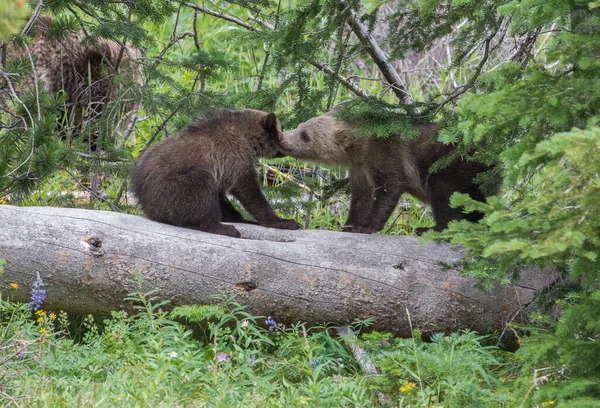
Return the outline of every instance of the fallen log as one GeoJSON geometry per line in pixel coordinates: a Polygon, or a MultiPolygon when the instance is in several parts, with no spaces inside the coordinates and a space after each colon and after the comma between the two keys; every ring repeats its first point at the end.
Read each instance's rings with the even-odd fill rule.
{"type": "Polygon", "coordinates": [[[0,277],[2,296],[25,302],[29,301],[31,285],[38,272],[46,284],[47,296],[43,308],[78,313],[107,314],[110,310],[131,308],[123,299],[136,289],[135,276],[139,271],[144,275],[145,289],[159,288],[161,297],[170,301],[170,305],[215,303],[214,294],[237,294],[236,302],[247,305],[248,313],[273,317],[282,322],[304,321],[310,324],[329,322],[347,324],[356,319],[373,318],[374,329],[410,336],[409,313],[413,327],[428,332],[449,332],[464,328],[483,332],[490,328],[501,329],[510,321],[523,321],[536,292],[552,284],[558,277],[552,271],[533,268],[523,271],[519,284],[495,287],[490,293],[476,288],[474,279],[460,276],[458,269],[447,269],[442,265],[453,265],[461,260],[462,248],[439,243],[418,244],[415,237],[369,235],[313,230],[290,231],[243,224],[236,225],[244,238],[238,239],[157,223],[139,216],[111,212],[49,207],[20,207],[0,205],[0,258],[5,259],[4,272],[0,277]],[[19,289],[12,289],[9,283],[18,283],[19,289]]]}

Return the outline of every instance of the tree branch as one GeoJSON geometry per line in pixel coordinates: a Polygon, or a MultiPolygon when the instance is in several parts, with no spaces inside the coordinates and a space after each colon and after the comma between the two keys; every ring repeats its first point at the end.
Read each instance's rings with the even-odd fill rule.
{"type": "Polygon", "coordinates": [[[223,12],[218,12],[196,5],[192,3],[185,3],[186,6],[203,13],[217,17],[234,23],[247,29],[251,31],[259,31],[257,28],[247,23],[236,17],[228,15],[223,12]]]}
{"type": "Polygon", "coordinates": [[[475,69],[475,71],[469,80],[464,84],[457,88],[449,95],[445,98],[435,107],[424,113],[422,116],[433,116],[439,112],[447,104],[457,99],[461,95],[468,91],[475,83],[481,72],[483,67],[488,60],[491,53],[498,45],[491,50],[490,49],[490,45],[492,40],[506,21],[505,19],[484,41],[484,47],[483,54],[479,63],[475,69]]]}
{"type": "Polygon", "coordinates": [[[402,79],[388,60],[385,54],[378,44],[373,38],[365,25],[361,23],[355,11],[353,11],[345,0],[339,0],[339,3],[343,10],[348,12],[347,22],[373,60],[392,89],[395,94],[402,102],[410,113],[415,113],[414,101],[408,92],[407,87],[402,79]]]}
{"type": "MultiPolygon", "coordinates": [[[[334,77],[340,84],[356,95],[362,97],[367,97],[368,93],[355,84],[344,77],[338,74],[332,69],[317,61],[310,60],[309,63],[323,72],[334,77]]],[[[226,20],[252,31],[257,32],[261,30],[259,29],[239,19],[239,18],[227,15],[222,12],[218,12],[186,2],[185,5],[197,11],[226,20]]],[[[252,20],[266,28],[271,30],[275,30],[274,26],[261,20],[256,17],[248,17],[252,20]]]]}
{"type": "Polygon", "coordinates": [[[345,87],[358,96],[365,97],[369,96],[367,92],[363,90],[357,85],[341,75],[336,73],[333,69],[319,62],[315,61],[310,61],[310,64],[314,66],[325,73],[334,76],[336,80],[342,84],[345,87]]]}

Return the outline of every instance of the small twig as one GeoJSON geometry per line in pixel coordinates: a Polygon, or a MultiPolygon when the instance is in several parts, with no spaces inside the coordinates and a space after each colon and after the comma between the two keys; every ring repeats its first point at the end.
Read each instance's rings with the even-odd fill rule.
{"type": "Polygon", "coordinates": [[[247,11],[247,16],[249,20],[253,21],[267,29],[274,31],[276,30],[275,26],[267,22],[262,20],[257,17],[251,15],[250,11],[247,11]]]}
{"type": "Polygon", "coordinates": [[[217,17],[234,23],[247,29],[251,31],[259,31],[257,28],[247,23],[236,17],[228,15],[223,12],[217,12],[197,5],[192,3],[185,3],[186,6],[203,13],[217,17]]]}
{"type": "MultiPolygon", "coordinates": [[[[0,71],[0,75],[4,78],[8,86],[10,91],[13,98],[23,106],[29,117],[31,121],[31,125],[33,129],[33,127],[35,122],[31,113],[25,104],[18,96],[14,88],[10,79],[9,75],[8,75],[0,71]]],[[[5,176],[10,176],[14,174],[24,165],[29,162],[33,155],[35,150],[35,138],[32,137],[32,144],[31,151],[28,157],[20,164],[13,170],[5,176]]],[[[23,117],[23,123],[27,132],[28,127],[26,122],[23,117]]]]}
{"type": "MultiPolygon", "coordinates": [[[[262,88],[262,84],[264,79],[270,54],[270,48],[272,44],[269,44],[265,52],[265,56],[262,67],[259,77],[257,85],[257,90],[260,90],[262,88]]],[[[281,5],[281,0],[279,0],[276,12],[275,23],[272,31],[277,31],[279,21],[281,5]]]]}
{"type": "MultiPolygon", "coordinates": [[[[204,66],[201,64],[199,68],[199,72],[195,76],[191,89],[193,92],[197,83],[198,79],[200,79],[200,92],[204,92],[206,83],[204,66]]],[[[193,32],[194,36],[193,37],[195,46],[199,54],[202,50],[202,47],[200,43],[199,38],[197,24],[198,15],[199,11],[198,10],[194,10],[193,28],[193,32]]]]}
{"type": "Polygon", "coordinates": [[[22,35],[26,35],[32,27],[38,18],[44,5],[44,4],[43,0],[39,0],[37,5],[31,17],[23,29],[21,33],[22,35]]]}
{"type": "Polygon", "coordinates": [[[155,67],[159,65],[160,61],[164,56],[169,49],[176,44],[181,40],[186,37],[194,37],[194,33],[192,32],[187,32],[187,31],[180,34],[171,36],[171,39],[160,52],[156,58],[155,65],[155,67]]]}
{"type": "Polygon", "coordinates": [[[97,194],[96,192],[81,183],[78,178],[67,169],[62,169],[74,179],[79,185],[79,186],[87,191],[96,198],[101,201],[107,204],[114,210],[121,212],[121,210],[115,205],[106,199],[97,194]]]}
{"type": "Polygon", "coordinates": [[[81,157],[94,160],[112,162],[127,162],[130,160],[116,158],[102,157],[95,155],[88,154],[81,152],[75,152],[75,154],[81,157]]]}
{"type": "Polygon", "coordinates": [[[345,78],[341,75],[336,73],[333,69],[319,62],[314,61],[310,61],[311,65],[315,66],[317,68],[327,74],[332,75],[336,78],[335,79],[352,92],[357,96],[366,97],[369,95],[366,91],[362,90],[359,86],[345,78]]]}
{"type": "Polygon", "coordinates": [[[31,52],[27,44],[23,44],[26,51],[28,58],[32,68],[34,79],[34,86],[36,98],[36,103],[38,115],[37,114],[38,120],[38,121],[41,120],[41,108],[40,104],[39,93],[38,78],[36,69],[31,52]]]}

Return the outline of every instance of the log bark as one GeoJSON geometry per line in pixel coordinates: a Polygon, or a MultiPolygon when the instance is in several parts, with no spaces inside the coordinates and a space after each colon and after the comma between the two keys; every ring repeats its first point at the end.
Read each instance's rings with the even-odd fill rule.
{"type": "Polygon", "coordinates": [[[523,321],[536,291],[552,284],[558,275],[549,270],[532,269],[523,271],[521,281],[515,285],[495,287],[490,293],[475,288],[476,280],[460,276],[458,269],[445,269],[442,264],[451,265],[461,261],[462,248],[438,243],[419,245],[415,237],[367,235],[315,230],[288,231],[243,224],[236,225],[244,238],[237,239],[153,222],[143,217],[112,212],[46,207],[19,207],[0,205],[0,258],[5,259],[4,272],[0,277],[2,296],[25,302],[29,301],[31,286],[38,272],[47,286],[45,309],[81,313],[106,314],[111,310],[132,308],[123,299],[137,288],[134,282],[136,273],[143,273],[146,290],[159,287],[161,298],[169,300],[171,305],[215,303],[214,295],[220,292],[237,295],[236,301],[246,305],[249,312],[256,315],[272,316],[282,322],[304,321],[310,324],[329,322],[345,324],[357,319],[373,318],[375,329],[410,336],[409,313],[413,327],[428,332],[449,332],[464,328],[481,331],[491,328],[501,329],[510,321],[523,321]],[[12,289],[9,283],[18,283],[19,289],[12,289]]]}

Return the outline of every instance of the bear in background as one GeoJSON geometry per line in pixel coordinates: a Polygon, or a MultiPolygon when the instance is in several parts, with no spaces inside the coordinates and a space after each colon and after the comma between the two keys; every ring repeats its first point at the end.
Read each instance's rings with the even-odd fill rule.
{"type": "Polygon", "coordinates": [[[214,113],[202,121],[182,129],[176,137],[164,141],[147,151],[131,173],[132,189],[147,217],[155,221],[233,237],[241,237],[240,232],[234,227],[220,222],[246,222],[227,199],[226,194],[231,193],[262,226],[286,229],[297,229],[301,227],[296,221],[278,218],[263,195],[254,162],[257,157],[272,157],[281,156],[278,141],[282,134],[282,127],[275,114],[254,110],[231,111],[227,110],[214,113]]]}
{"type": "MultiPolygon", "coordinates": [[[[35,74],[31,73],[23,77],[20,83],[10,85],[19,93],[35,86],[35,79],[42,82],[49,93],[65,91],[67,95],[69,128],[73,131],[69,134],[69,140],[84,129],[88,122],[101,116],[109,103],[117,100],[121,84],[114,80],[115,74],[134,83],[141,83],[141,71],[138,66],[141,51],[129,46],[123,46],[111,40],[97,38],[94,45],[84,45],[87,36],[83,31],[68,32],[59,38],[53,37],[54,18],[47,16],[40,16],[36,21],[30,33],[32,40],[28,47],[34,64],[35,74]]],[[[122,101],[121,111],[114,115],[115,128],[125,129],[129,124],[128,113],[138,109],[132,94],[122,101]]],[[[30,67],[30,57],[25,48],[8,42],[5,47],[7,60],[23,58],[26,64],[30,67]]],[[[5,105],[4,99],[12,96],[11,92],[2,92],[2,88],[7,86],[0,79],[0,106],[5,105]]],[[[91,150],[96,150],[94,139],[91,150]]]]}
{"type": "MultiPolygon", "coordinates": [[[[445,168],[433,173],[429,171],[430,165],[453,150],[453,147],[437,141],[438,125],[415,125],[421,136],[407,141],[397,134],[384,139],[374,137],[358,138],[350,133],[357,127],[336,118],[335,114],[343,108],[340,104],[328,112],[301,124],[294,130],[285,132],[280,142],[284,154],[301,159],[349,168],[351,199],[349,215],[343,230],[348,232],[373,233],[382,230],[395,208],[402,194],[406,192],[431,206],[436,225],[432,229],[439,231],[445,229],[450,221],[464,219],[475,222],[482,218],[482,214],[475,212],[463,214],[461,208],[450,208],[449,197],[455,192],[468,193],[474,200],[485,201],[485,195],[474,181],[477,174],[489,169],[485,164],[458,159],[445,168]]],[[[417,234],[423,234],[429,228],[418,228],[417,234]]]]}

